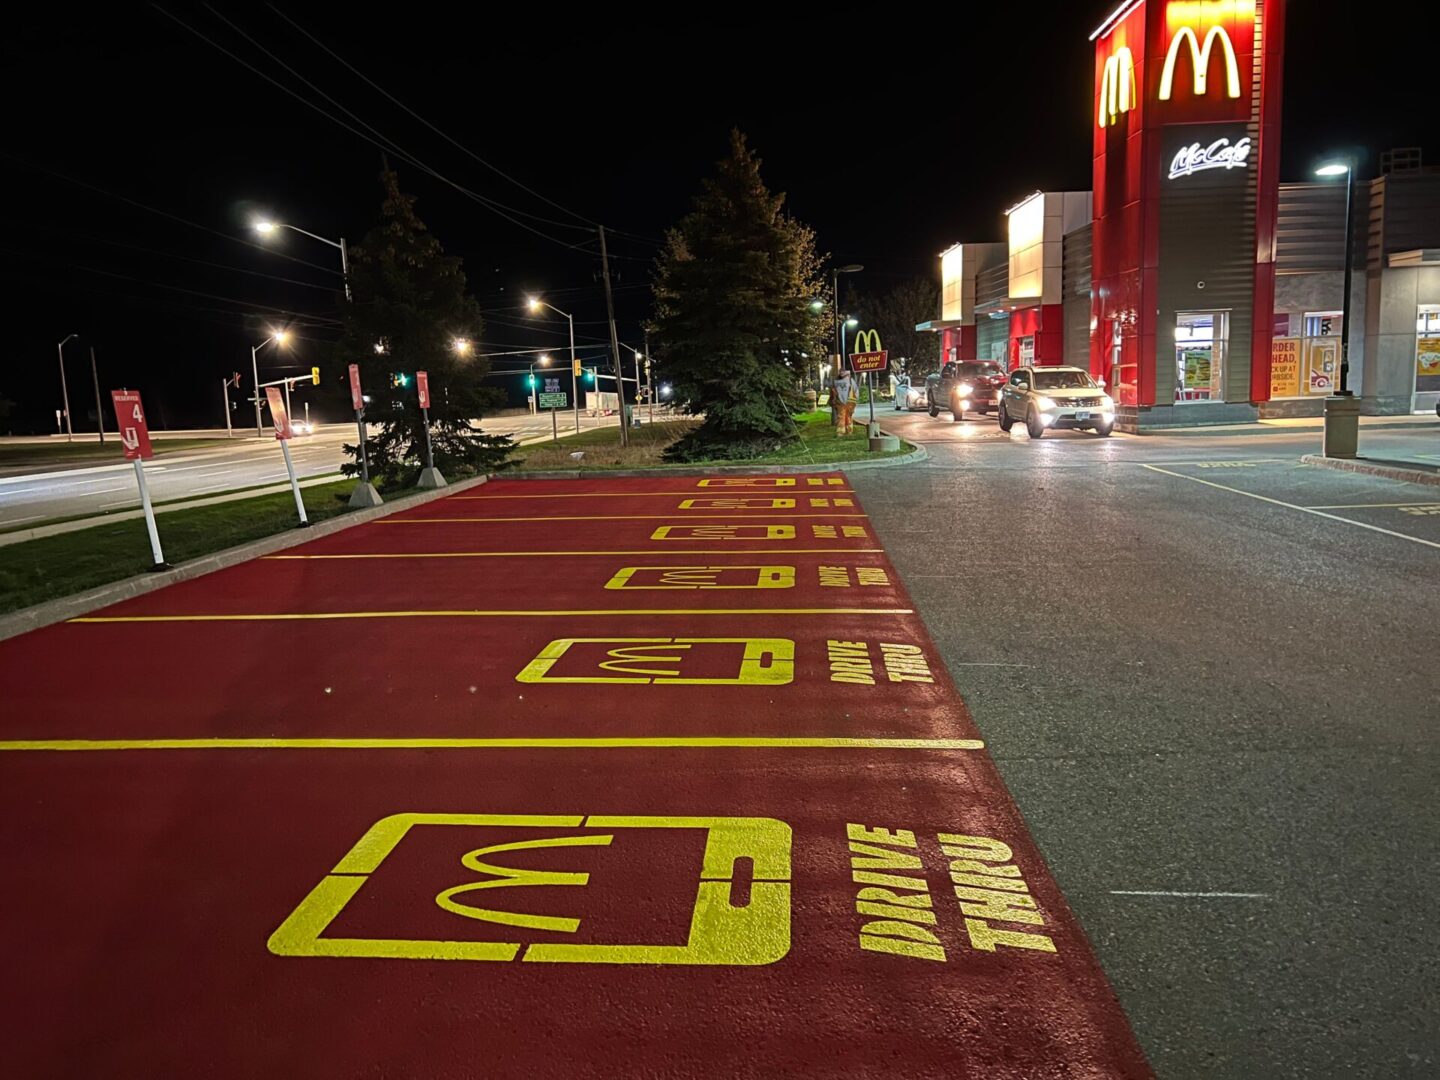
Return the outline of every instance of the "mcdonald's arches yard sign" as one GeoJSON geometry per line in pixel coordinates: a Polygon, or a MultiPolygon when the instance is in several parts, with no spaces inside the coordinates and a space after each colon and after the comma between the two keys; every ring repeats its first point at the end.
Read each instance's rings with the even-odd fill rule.
{"type": "Polygon", "coordinates": [[[855,341],[856,351],[849,355],[851,370],[857,373],[878,372],[888,369],[888,352],[882,348],[878,331],[872,329],[857,333],[855,341]]]}

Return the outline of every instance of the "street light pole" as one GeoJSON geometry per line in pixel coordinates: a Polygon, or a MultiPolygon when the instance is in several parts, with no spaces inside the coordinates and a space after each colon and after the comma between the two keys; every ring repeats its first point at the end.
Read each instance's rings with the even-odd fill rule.
{"type": "Polygon", "coordinates": [[[529,297],[528,306],[531,311],[536,311],[543,306],[567,319],[569,326],[569,347],[571,363],[572,381],[572,403],[574,411],[575,430],[578,435],[581,429],[578,395],[578,379],[573,317],[572,315],[537,297],[529,297]]]}
{"type": "Polygon", "coordinates": [[[97,429],[100,445],[104,445],[104,420],[102,408],[94,346],[89,348],[92,371],[92,378],[94,387],[97,410],[97,429]]]}
{"type": "MultiPolygon", "coordinates": [[[[254,391],[254,402],[257,437],[263,437],[263,426],[261,412],[260,382],[258,376],[258,349],[272,341],[279,345],[283,345],[288,336],[288,331],[273,331],[267,339],[252,347],[252,372],[254,391]]],[[[288,381],[286,385],[287,395],[286,407],[288,416],[289,409],[288,390],[288,381]]]]}
{"type": "Polygon", "coordinates": [[[73,429],[68,398],[68,390],[63,359],[63,349],[65,344],[79,336],[72,332],[57,345],[62,395],[63,410],[66,423],[67,441],[73,442],[73,429]]]}
{"type": "Polygon", "coordinates": [[[1345,175],[1344,260],[1339,384],[1335,393],[1325,399],[1322,455],[1326,457],[1354,459],[1358,452],[1359,403],[1349,386],[1349,342],[1352,331],[1351,318],[1351,294],[1353,275],[1353,179],[1356,163],[1354,158],[1323,165],[1315,170],[1317,177],[1345,175]]]}
{"type": "Polygon", "coordinates": [[[263,342],[258,345],[252,347],[252,382],[256,429],[257,437],[263,438],[263,429],[259,391],[258,366],[258,348],[265,344],[263,342]]]}
{"type": "Polygon", "coordinates": [[[287,223],[260,220],[253,223],[253,228],[263,235],[269,235],[280,229],[288,229],[335,248],[339,250],[342,272],[342,278],[346,300],[352,301],[348,272],[348,248],[344,237],[333,240],[287,223]]]}

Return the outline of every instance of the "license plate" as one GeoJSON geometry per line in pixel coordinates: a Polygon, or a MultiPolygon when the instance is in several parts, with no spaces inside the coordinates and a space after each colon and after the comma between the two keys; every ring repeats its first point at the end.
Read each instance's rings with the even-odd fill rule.
{"type": "Polygon", "coordinates": [[[1090,412],[1087,410],[1078,410],[1075,414],[1075,419],[1078,421],[1087,421],[1090,417],[1090,412]]]}

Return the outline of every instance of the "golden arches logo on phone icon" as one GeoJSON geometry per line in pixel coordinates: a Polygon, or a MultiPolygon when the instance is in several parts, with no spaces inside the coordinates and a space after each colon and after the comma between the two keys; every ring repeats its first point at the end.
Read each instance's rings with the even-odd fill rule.
{"type": "Polygon", "coordinates": [[[617,571],[605,585],[605,589],[666,590],[785,589],[794,587],[796,572],[794,566],[742,565],[722,566],[646,566],[624,567],[617,571]]]}
{"type": "Polygon", "coordinates": [[[268,938],[267,949],[276,956],[613,964],[754,966],[780,961],[790,950],[791,826],[773,818],[499,814],[399,813],[377,821],[268,938]],[[458,860],[463,872],[485,876],[443,889],[431,902],[442,910],[463,919],[511,928],[498,939],[325,936],[350,902],[378,876],[390,855],[413,833],[436,825],[446,830],[482,830],[492,840],[519,833],[525,838],[474,845],[474,838],[464,840],[468,849],[458,860]],[[643,878],[628,879],[624,886],[637,892],[632,903],[618,903],[609,895],[595,917],[584,914],[585,900],[594,886],[583,849],[608,849],[646,841],[673,846],[679,830],[704,831],[704,848],[684,942],[610,943],[524,940],[524,931],[574,935],[592,931],[613,937],[617,928],[605,924],[651,903],[643,878]],[[567,914],[539,914],[527,909],[533,889],[565,889],[567,914]],[[735,904],[731,890],[738,884],[750,894],[743,904],[735,904]],[[525,852],[525,867],[505,865],[514,854],[525,852]],[[503,892],[480,907],[475,893],[503,892]],[[736,879],[742,859],[750,865],[739,883],[736,879]]]}
{"type": "Polygon", "coordinates": [[[624,638],[563,638],[552,641],[516,675],[516,682],[531,684],[587,684],[596,683],[657,685],[786,685],[794,680],[794,641],[789,639],[737,637],[630,637],[624,638]]]}

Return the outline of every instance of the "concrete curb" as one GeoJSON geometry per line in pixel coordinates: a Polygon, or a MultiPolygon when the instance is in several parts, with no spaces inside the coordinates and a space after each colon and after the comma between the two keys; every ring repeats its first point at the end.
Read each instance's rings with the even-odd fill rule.
{"type": "Polygon", "coordinates": [[[1305,464],[1340,471],[1370,475],[1395,480],[1431,486],[1440,486],[1440,472],[1432,472],[1420,469],[1412,469],[1394,465],[1387,465],[1370,462],[1363,459],[1344,459],[1328,458],[1321,455],[1308,454],[1299,459],[1305,464]]]}
{"type": "MultiPolygon", "coordinates": [[[[1125,433],[1141,437],[1164,436],[1187,437],[1220,437],[1225,436],[1323,434],[1323,423],[1307,425],[1278,425],[1261,422],[1256,424],[1156,427],[1149,427],[1125,433]]],[[[1430,418],[1424,416],[1412,419],[1366,423],[1362,417],[1361,431],[1390,430],[1423,430],[1437,426],[1430,418]]]]}
{"type": "Polygon", "coordinates": [[[910,453],[891,458],[871,461],[863,459],[849,462],[783,465],[718,465],[690,466],[680,465],[641,469],[601,469],[551,470],[524,472],[514,471],[492,474],[492,478],[535,480],[562,479],[581,479],[591,477],[605,477],[628,478],[687,474],[704,475],[785,475],[840,471],[860,471],[914,464],[928,459],[929,455],[924,446],[916,445],[910,453]]]}
{"type": "Polygon", "coordinates": [[[480,476],[374,508],[353,511],[315,524],[311,528],[290,530],[207,555],[169,570],[145,574],[106,584],[72,596],[62,597],[0,616],[0,641],[188,580],[301,544],[472,488],[488,482],[489,476],[480,476]]]}

